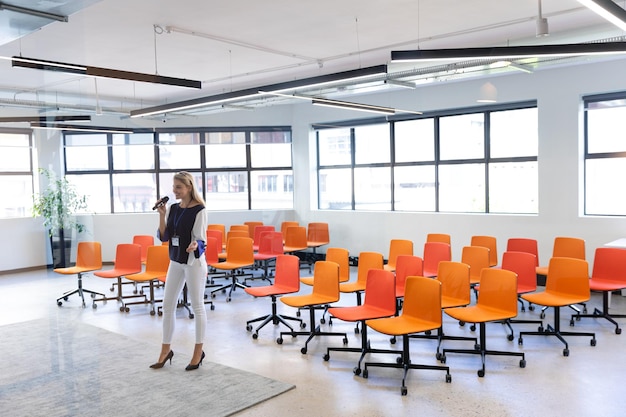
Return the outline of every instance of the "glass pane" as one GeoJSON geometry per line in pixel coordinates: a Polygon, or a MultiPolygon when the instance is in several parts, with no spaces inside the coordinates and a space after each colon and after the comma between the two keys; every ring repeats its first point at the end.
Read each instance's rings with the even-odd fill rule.
{"type": "Polygon", "coordinates": [[[509,157],[536,156],[538,152],[538,127],[537,108],[515,110],[495,112],[490,113],[490,150],[492,158],[509,157]]]}
{"type": "Polygon", "coordinates": [[[113,145],[112,149],[113,157],[113,168],[117,170],[128,170],[155,169],[153,134],[135,134],[131,135],[115,134],[113,137],[113,145]]]}
{"type": "Polygon", "coordinates": [[[626,215],[626,193],[622,192],[620,188],[621,183],[615,180],[626,177],[626,158],[611,158],[609,159],[595,159],[586,161],[585,184],[585,214],[590,215],[626,215]]]}
{"type": "Polygon", "coordinates": [[[362,126],[355,128],[355,164],[382,163],[386,163],[390,162],[390,141],[389,124],[381,124],[379,125],[374,125],[362,126]]]}
{"type": "Polygon", "coordinates": [[[346,168],[344,169],[321,169],[319,172],[319,186],[320,198],[319,209],[352,210],[352,182],[351,169],[346,168]]]}
{"type": "Polygon", "coordinates": [[[66,179],[75,186],[78,193],[86,196],[87,200],[87,206],[86,213],[111,213],[111,203],[109,191],[110,189],[109,176],[106,174],[82,174],[80,175],[67,175],[66,179]]]}
{"type": "Polygon", "coordinates": [[[394,207],[396,211],[435,211],[436,207],[435,202],[436,197],[435,180],[435,166],[411,166],[409,167],[396,167],[394,171],[394,178],[395,186],[394,195],[395,205],[394,207]]]}
{"type": "Polygon", "coordinates": [[[484,158],[484,116],[481,112],[472,114],[443,117],[440,120],[440,151],[442,160],[460,160],[484,158]]]}
{"type": "Polygon", "coordinates": [[[154,174],[144,173],[139,173],[135,174],[113,174],[114,213],[129,212],[147,212],[151,210],[156,200],[156,183],[154,174]]]}
{"type": "Polygon", "coordinates": [[[537,162],[514,162],[510,163],[495,163],[489,165],[489,212],[494,213],[517,213],[534,214],[538,213],[538,177],[537,162]]]}
{"type": "Polygon", "coordinates": [[[207,187],[206,193],[207,207],[208,210],[248,210],[248,193],[247,172],[239,171],[241,172],[210,172],[205,175],[207,187]]]}
{"type": "Polygon", "coordinates": [[[245,132],[208,132],[207,135],[206,143],[211,144],[246,144],[245,132]]]}
{"type": "Polygon", "coordinates": [[[252,209],[293,209],[293,172],[290,170],[282,170],[280,171],[253,171],[251,174],[251,189],[252,209]]]}
{"type": "Polygon", "coordinates": [[[206,166],[209,168],[242,168],[246,167],[246,144],[216,144],[214,145],[205,145],[205,154],[206,166]]]}
{"type": "Polygon", "coordinates": [[[350,128],[344,128],[342,129],[331,129],[318,131],[319,145],[318,144],[319,154],[319,166],[342,165],[347,165],[351,164],[351,149],[350,128]]]}
{"type": "Polygon", "coordinates": [[[167,134],[163,133],[159,135],[159,147],[160,165],[161,169],[196,169],[200,168],[200,137],[199,133],[185,133],[167,134]]]}
{"type": "Polygon", "coordinates": [[[277,144],[269,144],[251,145],[251,159],[252,167],[291,167],[292,162],[291,157],[291,143],[279,143],[277,144]]]}
{"type": "Polygon", "coordinates": [[[79,135],[73,134],[71,135],[65,135],[65,150],[66,166],[68,171],[108,170],[108,155],[107,136],[104,134],[85,134],[79,135]]]}
{"type": "Polygon", "coordinates": [[[29,147],[5,146],[0,146],[0,172],[31,172],[31,151],[29,147]]]}
{"type": "Polygon", "coordinates": [[[287,131],[270,131],[266,132],[251,132],[251,144],[267,144],[272,143],[276,144],[283,143],[291,143],[291,132],[287,131]]]}
{"type": "Polygon", "coordinates": [[[0,199],[0,218],[27,217],[32,217],[33,189],[33,180],[32,175],[2,175],[0,178],[0,188],[4,194],[11,197],[0,199]]]}
{"type": "Polygon", "coordinates": [[[588,140],[588,153],[626,152],[626,107],[615,107],[613,108],[604,108],[587,111],[588,124],[587,128],[588,140]]]}
{"type": "Polygon", "coordinates": [[[391,210],[391,172],[389,168],[378,168],[369,167],[365,168],[356,168],[354,172],[355,178],[355,210],[391,210]]]}
{"type": "Polygon", "coordinates": [[[460,164],[458,165],[441,165],[439,168],[439,210],[443,212],[485,212],[485,164],[460,164]]]}
{"type": "Polygon", "coordinates": [[[423,119],[401,122],[396,122],[394,127],[395,149],[395,162],[434,161],[435,157],[434,150],[434,119],[423,119]]]}

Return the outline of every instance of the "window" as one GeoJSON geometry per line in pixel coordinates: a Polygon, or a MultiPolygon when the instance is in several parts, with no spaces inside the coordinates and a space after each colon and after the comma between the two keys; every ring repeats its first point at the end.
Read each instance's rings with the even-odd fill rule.
{"type": "Polygon", "coordinates": [[[619,189],[620,179],[626,175],[626,106],[626,92],[604,95],[584,97],[585,116],[584,120],[585,144],[585,166],[584,215],[626,215],[626,194],[619,189]]]}
{"type": "Polygon", "coordinates": [[[534,214],[538,212],[538,187],[537,164],[538,143],[537,110],[535,103],[524,103],[516,106],[496,106],[478,111],[473,109],[430,115],[419,118],[360,125],[328,128],[320,126],[317,130],[319,209],[493,213],[523,213],[534,214]]]}
{"type": "Polygon", "coordinates": [[[14,130],[0,131],[0,188],[9,198],[4,199],[0,204],[0,218],[32,217],[33,190],[33,178],[32,147],[31,143],[32,139],[30,133],[24,133],[14,130]]]}

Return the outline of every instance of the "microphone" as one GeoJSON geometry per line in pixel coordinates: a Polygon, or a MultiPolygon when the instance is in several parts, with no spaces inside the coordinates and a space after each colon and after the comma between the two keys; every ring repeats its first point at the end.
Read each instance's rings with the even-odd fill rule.
{"type": "Polygon", "coordinates": [[[165,196],[158,200],[152,209],[153,210],[155,210],[160,207],[164,205],[168,202],[169,198],[168,196],[165,196]]]}

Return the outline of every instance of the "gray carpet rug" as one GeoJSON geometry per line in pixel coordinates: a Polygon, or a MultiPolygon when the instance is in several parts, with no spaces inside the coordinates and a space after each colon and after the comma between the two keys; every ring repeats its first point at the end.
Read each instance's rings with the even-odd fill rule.
{"type": "Polygon", "coordinates": [[[0,327],[0,415],[9,417],[104,416],[228,416],[294,388],[292,385],[247,372],[205,361],[200,371],[186,372],[181,366],[155,371],[146,366],[154,358],[146,352],[155,353],[155,347],[93,326],[74,321],[59,323],[56,317],[0,327]]]}

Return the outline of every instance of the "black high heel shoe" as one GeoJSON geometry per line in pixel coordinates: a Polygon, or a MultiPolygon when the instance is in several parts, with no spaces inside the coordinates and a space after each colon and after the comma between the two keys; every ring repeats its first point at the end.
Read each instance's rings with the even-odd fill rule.
{"type": "Polygon", "coordinates": [[[204,357],[205,359],[205,354],[203,350],[202,353],[199,363],[194,365],[190,364],[184,369],[187,371],[194,370],[200,368],[198,367],[202,364],[204,357]]]}
{"type": "Polygon", "coordinates": [[[161,362],[157,362],[151,365],[150,364],[150,368],[155,369],[159,369],[163,367],[168,360],[170,361],[170,365],[171,365],[171,361],[174,355],[173,351],[171,349],[167,355],[166,355],[165,359],[161,362]]]}

